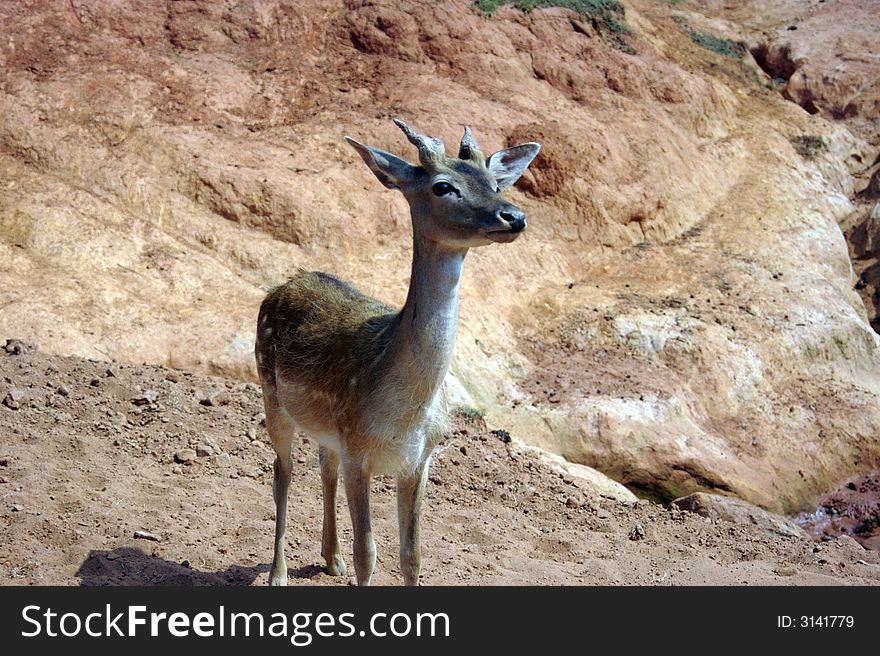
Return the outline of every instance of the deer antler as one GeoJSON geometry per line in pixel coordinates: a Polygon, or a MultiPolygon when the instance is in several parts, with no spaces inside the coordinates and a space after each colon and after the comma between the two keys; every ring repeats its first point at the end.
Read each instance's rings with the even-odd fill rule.
{"type": "Polygon", "coordinates": [[[444,159],[445,155],[445,148],[443,142],[439,139],[419,134],[410,128],[403,120],[395,118],[393,121],[404,133],[412,144],[418,147],[420,161],[423,166],[430,166],[444,159]]]}
{"type": "Polygon", "coordinates": [[[478,145],[474,139],[471,131],[469,127],[465,126],[463,135],[460,143],[459,156],[458,154],[459,159],[478,159],[482,160],[483,156],[478,145]]]}

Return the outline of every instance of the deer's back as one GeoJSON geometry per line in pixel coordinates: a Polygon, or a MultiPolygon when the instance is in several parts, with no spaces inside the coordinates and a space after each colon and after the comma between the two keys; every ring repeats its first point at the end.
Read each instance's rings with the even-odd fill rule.
{"type": "Polygon", "coordinates": [[[305,429],[342,428],[356,420],[360,410],[357,403],[368,396],[375,381],[381,377],[381,356],[387,347],[398,313],[386,305],[361,293],[346,283],[324,273],[302,271],[286,283],[269,292],[261,306],[258,321],[256,347],[257,362],[264,393],[289,387],[290,394],[280,396],[278,403],[286,408],[297,422],[305,429]]]}

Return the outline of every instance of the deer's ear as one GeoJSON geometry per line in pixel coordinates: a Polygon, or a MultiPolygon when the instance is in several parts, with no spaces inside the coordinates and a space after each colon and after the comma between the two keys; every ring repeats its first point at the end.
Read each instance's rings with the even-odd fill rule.
{"type": "Polygon", "coordinates": [[[346,136],[346,140],[358,153],[370,169],[385,187],[392,189],[400,189],[416,177],[417,168],[404,160],[384,151],[364,145],[350,137],[346,136]]]}
{"type": "Polygon", "coordinates": [[[537,155],[541,147],[538,143],[531,142],[514,146],[494,153],[487,161],[487,167],[494,177],[499,188],[502,191],[512,186],[521,176],[537,155]]]}

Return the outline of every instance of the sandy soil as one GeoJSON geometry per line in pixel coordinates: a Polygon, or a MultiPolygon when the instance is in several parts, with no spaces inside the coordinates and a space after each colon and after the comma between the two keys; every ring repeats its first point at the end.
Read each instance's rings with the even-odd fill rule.
{"type": "MultiPolygon", "coordinates": [[[[270,559],[274,512],[270,489],[272,453],[263,426],[260,393],[257,386],[157,367],[116,364],[46,355],[29,346],[12,341],[0,355],[0,584],[124,585],[129,584],[266,584],[270,559]],[[146,531],[158,540],[135,539],[135,531],[146,531]]],[[[679,585],[684,584],[880,584],[880,551],[865,550],[849,537],[822,542],[773,534],[756,527],[717,522],[645,501],[629,504],[593,496],[553,472],[539,456],[477,422],[457,417],[431,472],[424,510],[424,584],[563,584],[679,585]]],[[[349,583],[323,573],[319,551],[321,504],[316,445],[305,440],[294,448],[297,463],[291,493],[288,554],[292,585],[349,583]]],[[[393,480],[377,478],[374,485],[374,520],[379,556],[375,584],[399,584],[393,480]]],[[[343,551],[350,555],[351,529],[341,507],[343,551]]]]}

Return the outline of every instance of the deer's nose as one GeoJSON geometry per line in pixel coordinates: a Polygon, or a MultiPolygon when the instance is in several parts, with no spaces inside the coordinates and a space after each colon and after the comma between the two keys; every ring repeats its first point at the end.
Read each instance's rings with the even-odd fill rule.
{"type": "Polygon", "coordinates": [[[509,226],[510,231],[516,233],[520,232],[526,228],[526,216],[523,211],[513,206],[507,206],[500,209],[496,215],[498,219],[505,223],[509,226]]]}

